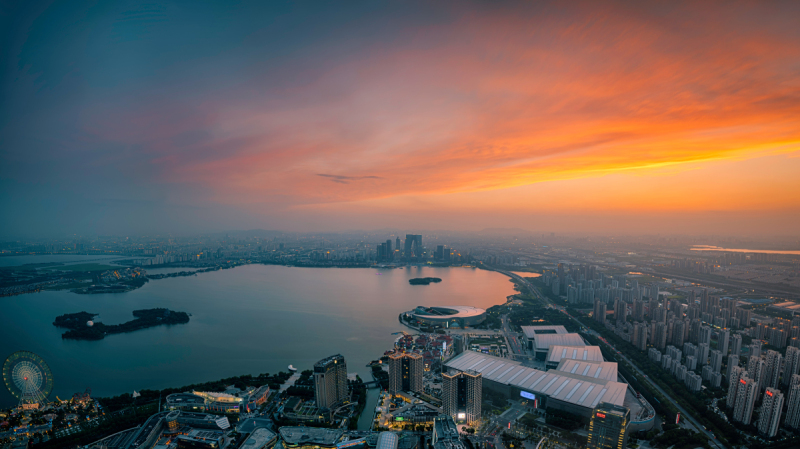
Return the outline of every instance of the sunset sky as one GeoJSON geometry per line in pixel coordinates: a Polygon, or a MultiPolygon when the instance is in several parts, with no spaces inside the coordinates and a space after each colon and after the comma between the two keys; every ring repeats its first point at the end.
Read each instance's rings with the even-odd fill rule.
{"type": "Polygon", "coordinates": [[[0,8],[0,236],[67,233],[201,232],[256,228],[307,231],[389,228],[477,230],[486,227],[513,227],[545,232],[706,233],[799,234],[800,210],[800,2],[525,2],[85,2],[22,2],[0,8]]]}

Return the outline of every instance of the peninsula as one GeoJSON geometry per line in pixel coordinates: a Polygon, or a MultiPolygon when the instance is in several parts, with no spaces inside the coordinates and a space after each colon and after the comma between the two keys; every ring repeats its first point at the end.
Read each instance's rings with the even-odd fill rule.
{"type": "Polygon", "coordinates": [[[426,277],[424,278],[414,278],[409,280],[409,284],[414,285],[428,285],[433,282],[433,283],[437,283],[442,281],[442,279],[441,278],[433,277],[426,277]]]}
{"type": "Polygon", "coordinates": [[[121,324],[107,325],[101,322],[96,323],[92,321],[97,314],[83,311],[77,313],[65,314],[57,317],[52,325],[70,330],[61,335],[63,339],[87,340],[100,340],[111,334],[124,333],[161,325],[183,324],[189,322],[189,315],[184,312],[177,312],[162,308],[155,308],[132,311],[135,319],[121,324]]]}

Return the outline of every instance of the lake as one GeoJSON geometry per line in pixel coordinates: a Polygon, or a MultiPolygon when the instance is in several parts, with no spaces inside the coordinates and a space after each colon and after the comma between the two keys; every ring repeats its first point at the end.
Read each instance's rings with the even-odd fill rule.
{"type": "MultiPolygon", "coordinates": [[[[398,322],[398,315],[419,305],[467,305],[485,308],[505,302],[505,297],[516,292],[508,278],[498,273],[471,268],[408,267],[404,269],[306,268],[265,265],[248,265],[235,268],[184,277],[153,280],[131,293],[80,295],[65,291],[51,291],[1,298],[3,311],[0,320],[0,356],[3,360],[15,350],[30,350],[43,357],[53,372],[55,381],[54,394],[63,399],[89,387],[96,396],[115,395],[136,390],[175,387],[238,375],[285,371],[290,363],[300,370],[308,369],[321,358],[337,353],[345,356],[349,372],[359,372],[364,379],[371,379],[366,364],[390,349],[395,338],[392,333],[409,329],[398,322]],[[132,310],[160,307],[191,313],[191,321],[186,325],[166,326],[110,336],[100,341],[61,340],[64,330],[51,325],[57,315],[82,311],[100,314],[95,320],[113,324],[130,320],[132,310]],[[443,282],[414,286],[407,282],[413,277],[439,277],[443,282]]],[[[16,402],[3,387],[0,393],[0,405],[7,407],[16,402]]]]}

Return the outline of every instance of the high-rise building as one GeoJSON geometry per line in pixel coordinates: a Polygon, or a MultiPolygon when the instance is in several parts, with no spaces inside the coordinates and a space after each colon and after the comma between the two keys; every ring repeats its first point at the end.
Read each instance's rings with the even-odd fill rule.
{"type": "Polygon", "coordinates": [[[626,319],[627,305],[624,301],[617,299],[614,302],[614,319],[615,317],[617,327],[621,327],[623,323],[624,323],[626,319]]]}
{"type": "Polygon", "coordinates": [[[401,391],[420,392],[424,392],[423,381],[423,356],[415,353],[401,353],[397,352],[389,356],[389,393],[396,394],[401,391]]]}
{"type": "Polygon", "coordinates": [[[442,374],[443,381],[442,388],[442,406],[444,413],[452,417],[458,423],[466,423],[470,424],[479,420],[481,416],[482,386],[482,374],[471,370],[468,370],[463,372],[451,371],[442,374]]]}
{"type": "Polygon", "coordinates": [[[793,375],[800,373],[800,348],[789,346],[791,347],[787,347],[785,360],[783,374],[783,385],[789,385],[793,375]]]}
{"type": "Polygon", "coordinates": [[[347,369],[344,357],[338,354],[321,360],[314,365],[314,382],[317,407],[326,409],[330,409],[339,404],[349,401],[349,394],[347,378],[347,369]]]}
{"type": "Polygon", "coordinates": [[[730,369],[729,378],[729,383],[728,394],[726,398],[726,408],[734,408],[735,404],[737,391],[740,384],[741,378],[747,375],[746,371],[743,367],[735,366],[730,369]]]}
{"type": "Polygon", "coordinates": [[[700,329],[699,344],[705,343],[706,344],[710,345],[712,332],[711,328],[708,326],[701,326],[700,329]]]}
{"type": "Polygon", "coordinates": [[[779,390],[770,387],[766,389],[764,399],[761,407],[759,420],[757,426],[760,433],[768,438],[774,437],[777,433],[779,425],[784,400],[784,396],[779,390]]]}
{"type": "Polygon", "coordinates": [[[735,355],[731,354],[733,355],[728,356],[728,364],[727,369],[726,378],[728,382],[731,382],[731,372],[734,367],[738,367],[739,363],[739,357],[735,355]]]}
{"type": "Polygon", "coordinates": [[[732,338],[732,342],[731,353],[734,355],[740,356],[741,354],[742,338],[740,334],[735,334],[732,338]]]}
{"type": "Polygon", "coordinates": [[[644,301],[638,299],[633,302],[633,319],[636,321],[644,321],[644,301]]]}
{"type": "Polygon", "coordinates": [[[595,300],[594,305],[594,311],[593,316],[596,321],[602,324],[605,324],[606,314],[606,308],[607,306],[605,302],[599,300],[595,300]]]}
{"type": "Polygon", "coordinates": [[[681,320],[675,320],[673,328],[673,333],[672,344],[677,347],[683,347],[684,339],[686,331],[686,327],[687,325],[685,321],[681,320]]]}
{"type": "Polygon", "coordinates": [[[754,341],[753,343],[749,345],[750,352],[750,356],[760,357],[761,353],[762,344],[761,341],[754,341]]]}
{"type": "Polygon", "coordinates": [[[656,321],[653,327],[653,331],[652,342],[653,346],[661,350],[664,350],[666,345],[666,323],[656,321]]]}
{"type": "Polygon", "coordinates": [[[729,329],[724,329],[719,331],[718,336],[718,347],[721,352],[723,356],[727,356],[729,347],[730,333],[729,329]]]}
{"type": "Polygon", "coordinates": [[[422,259],[423,255],[422,239],[422,235],[407,234],[406,236],[404,250],[404,257],[406,261],[418,261],[422,259]]]}
{"type": "Polygon", "coordinates": [[[642,351],[645,351],[647,347],[647,343],[648,331],[646,323],[642,322],[643,323],[636,323],[639,324],[638,328],[634,327],[635,339],[635,344],[638,349],[642,351]]]}
{"type": "Polygon", "coordinates": [[[695,392],[700,391],[702,387],[702,380],[701,376],[693,372],[688,372],[685,377],[684,382],[687,387],[690,391],[695,392]]]}
{"type": "Polygon", "coordinates": [[[763,391],[770,387],[774,388],[778,388],[781,371],[782,361],[782,355],[776,351],[772,350],[768,350],[767,353],[765,374],[762,382],[760,382],[760,387],[763,391]]]}
{"type": "Polygon", "coordinates": [[[733,420],[746,425],[750,424],[752,416],[753,407],[758,393],[758,383],[750,377],[745,376],[738,379],[738,385],[736,389],[736,394],[734,406],[733,420]]]}
{"type": "Polygon", "coordinates": [[[709,349],[709,345],[705,343],[699,343],[697,351],[697,358],[700,366],[706,365],[708,363],[709,349]]]}
{"type": "Polygon", "coordinates": [[[619,406],[609,403],[601,402],[594,409],[590,420],[587,444],[587,449],[625,449],[627,442],[627,430],[630,420],[630,410],[625,407],[619,406]]]}
{"type": "Polygon", "coordinates": [[[756,381],[759,387],[756,393],[756,400],[759,400],[762,389],[761,386],[765,384],[766,372],[766,364],[765,360],[759,357],[751,357],[751,361],[748,364],[748,376],[756,381]],[[756,363],[751,363],[754,359],[756,363]]]}
{"type": "Polygon", "coordinates": [[[723,356],[721,351],[717,350],[712,350],[711,352],[710,365],[712,372],[716,373],[720,373],[723,356]]]}
{"type": "Polygon", "coordinates": [[[795,374],[791,376],[790,385],[788,391],[788,406],[785,424],[788,427],[795,429],[800,429],[800,374],[795,374]]]}

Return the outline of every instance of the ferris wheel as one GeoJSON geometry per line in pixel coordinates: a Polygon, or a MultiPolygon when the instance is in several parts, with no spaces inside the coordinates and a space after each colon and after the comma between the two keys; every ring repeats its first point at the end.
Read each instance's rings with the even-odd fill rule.
{"type": "Polygon", "coordinates": [[[29,351],[19,351],[12,354],[5,360],[2,371],[3,379],[7,388],[19,401],[19,405],[23,408],[35,408],[46,400],[53,388],[53,378],[51,370],[41,357],[29,351]]]}

